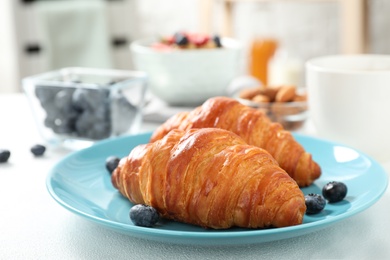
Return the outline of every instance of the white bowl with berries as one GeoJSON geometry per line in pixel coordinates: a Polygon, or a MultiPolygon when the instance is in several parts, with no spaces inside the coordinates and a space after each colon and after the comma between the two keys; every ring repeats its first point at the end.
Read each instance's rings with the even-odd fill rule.
{"type": "Polygon", "coordinates": [[[130,46],[133,62],[135,69],[145,71],[148,75],[149,81],[148,86],[153,94],[170,105],[187,106],[200,104],[209,98],[216,96],[227,95],[227,88],[231,82],[239,74],[239,66],[242,47],[241,43],[237,40],[232,38],[222,38],[215,36],[200,34],[176,33],[173,36],[138,40],[131,43],[130,46]]]}

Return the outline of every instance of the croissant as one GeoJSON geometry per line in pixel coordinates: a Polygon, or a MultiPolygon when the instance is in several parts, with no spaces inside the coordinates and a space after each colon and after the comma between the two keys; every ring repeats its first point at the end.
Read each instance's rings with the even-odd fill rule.
{"type": "Polygon", "coordinates": [[[235,226],[249,228],[281,227],[301,224],[306,209],[304,195],[294,180],[282,169],[278,165],[274,158],[266,150],[246,144],[244,140],[237,135],[229,131],[215,128],[203,128],[186,131],[178,130],[172,130],[163,138],[153,143],[143,144],[134,148],[127,157],[122,159],[112,175],[112,185],[133,203],[140,203],[152,206],[158,210],[162,217],[207,228],[224,229],[235,226]]]}
{"type": "Polygon", "coordinates": [[[149,142],[153,142],[160,139],[173,129],[187,130],[193,128],[197,128],[212,127],[225,129],[234,132],[244,139],[248,144],[257,146],[266,150],[272,155],[283,169],[297,182],[300,187],[308,186],[321,175],[321,167],[312,159],[312,155],[305,150],[294,138],[290,132],[286,130],[278,123],[273,123],[262,111],[246,106],[231,98],[225,97],[216,97],[209,99],[202,105],[189,112],[181,112],[173,116],[155,130],[149,142]]]}

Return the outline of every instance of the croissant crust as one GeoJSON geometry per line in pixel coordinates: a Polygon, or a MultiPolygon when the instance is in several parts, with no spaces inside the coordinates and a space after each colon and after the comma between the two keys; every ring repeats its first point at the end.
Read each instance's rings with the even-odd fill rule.
{"type": "Polygon", "coordinates": [[[119,165],[112,175],[112,183],[119,191],[133,203],[142,203],[155,207],[163,217],[170,219],[213,229],[225,229],[235,226],[249,228],[280,227],[301,224],[306,209],[304,197],[296,182],[282,169],[271,155],[263,149],[249,145],[237,135],[229,131],[215,128],[205,128],[186,131],[176,129],[171,131],[161,139],[155,142],[138,146],[132,150],[128,156],[122,159],[119,165]]]}
{"type": "Polygon", "coordinates": [[[216,97],[208,100],[202,105],[191,111],[187,112],[181,112],[173,116],[155,130],[150,140],[150,143],[160,139],[173,129],[187,130],[193,128],[205,128],[210,127],[219,128],[231,131],[243,138],[247,143],[267,150],[276,160],[283,169],[297,182],[300,187],[308,186],[321,175],[321,167],[312,159],[312,155],[305,150],[294,138],[290,132],[283,129],[282,125],[278,123],[273,123],[262,111],[243,105],[234,99],[226,97],[216,97]]]}

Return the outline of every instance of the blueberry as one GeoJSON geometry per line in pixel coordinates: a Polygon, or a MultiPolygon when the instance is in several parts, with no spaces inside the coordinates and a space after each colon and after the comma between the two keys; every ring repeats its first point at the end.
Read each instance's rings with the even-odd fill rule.
{"type": "Polygon", "coordinates": [[[101,120],[108,121],[110,120],[110,110],[108,105],[102,104],[102,105],[93,110],[94,115],[96,118],[101,120]]]}
{"type": "Polygon", "coordinates": [[[111,127],[110,122],[100,120],[96,120],[94,124],[90,130],[88,135],[87,137],[91,139],[98,140],[102,139],[107,138],[110,136],[111,131],[111,127]]]}
{"type": "Polygon", "coordinates": [[[33,146],[32,146],[30,150],[33,154],[35,156],[42,156],[44,153],[46,149],[46,147],[42,145],[38,144],[33,146]]]}
{"type": "Polygon", "coordinates": [[[52,112],[48,113],[47,114],[44,120],[44,125],[49,128],[54,132],[58,134],[71,134],[75,131],[74,128],[75,121],[76,117],[75,117],[70,114],[66,114],[62,113],[57,110],[52,110],[52,112]]]}
{"type": "Polygon", "coordinates": [[[79,112],[78,117],[74,121],[74,129],[77,136],[90,139],[98,140],[109,137],[111,133],[111,112],[109,100],[109,91],[106,89],[77,89],[73,94],[72,99],[72,103],[74,108],[79,112]]]}
{"type": "Polygon", "coordinates": [[[159,215],[157,210],[154,208],[150,206],[142,204],[137,204],[130,209],[130,211],[129,215],[131,220],[135,225],[139,226],[148,227],[152,227],[157,223],[159,219],[159,215]]]}
{"type": "Polygon", "coordinates": [[[322,211],[324,208],[326,204],[326,201],[322,195],[318,194],[311,193],[305,196],[305,203],[307,208],[306,210],[306,214],[316,214],[322,211]]]}
{"type": "Polygon", "coordinates": [[[55,133],[60,134],[72,134],[75,130],[75,118],[71,117],[62,116],[55,119],[51,127],[55,133]]]}
{"type": "Polygon", "coordinates": [[[83,111],[87,109],[88,109],[89,105],[88,96],[88,91],[87,89],[79,88],[75,90],[72,96],[72,104],[75,109],[79,111],[83,111]]]}
{"type": "Polygon", "coordinates": [[[79,115],[79,112],[73,107],[72,102],[72,96],[75,89],[69,88],[64,88],[57,93],[54,99],[55,107],[47,111],[47,116],[45,120],[45,125],[51,128],[55,133],[62,134],[70,134],[75,131],[74,127],[76,119],[79,115]]]}
{"type": "Polygon", "coordinates": [[[109,172],[111,174],[117,167],[120,161],[120,158],[119,158],[115,156],[111,156],[106,159],[106,165],[105,163],[106,168],[109,172]]]}
{"type": "Polygon", "coordinates": [[[218,35],[215,35],[213,38],[213,40],[217,48],[221,48],[222,46],[220,38],[218,35]]]}
{"type": "Polygon", "coordinates": [[[108,89],[102,88],[99,88],[95,89],[91,89],[89,90],[88,101],[93,110],[101,107],[108,107],[109,103],[109,99],[108,98],[110,93],[108,89]]]}
{"type": "Polygon", "coordinates": [[[55,104],[58,109],[58,110],[67,115],[72,116],[77,116],[77,111],[72,104],[72,100],[73,92],[76,90],[69,88],[65,88],[57,93],[54,100],[55,102],[55,104]]]}
{"type": "Polygon", "coordinates": [[[99,119],[92,111],[88,110],[86,110],[80,115],[75,123],[75,128],[77,135],[77,136],[90,139],[95,139],[97,140],[109,137],[111,132],[111,125],[109,120],[99,119]]]}
{"type": "Polygon", "coordinates": [[[66,88],[46,86],[37,86],[35,92],[43,107],[46,113],[46,117],[44,120],[44,125],[52,130],[56,133],[61,134],[70,134],[74,131],[74,127],[75,119],[78,115],[78,112],[73,108],[72,103],[72,95],[75,89],[71,88],[66,88]]]}
{"type": "Polygon", "coordinates": [[[184,46],[188,44],[189,43],[189,39],[188,38],[185,34],[181,33],[175,33],[174,35],[175,43],[180,46],[184,46]]]}
{"type": "Polygon", "coordinates": [[[333,181],[328,183],[323,187],[322,192],[322,194],[330,203],[342,201],[346,196],[347,192],[347,187],[344,183],[340,182],[333,181]]]}
{"type": "Polygon", "coordinates": [[[87,137],[89,136],[89,132],[91,128],[95,122],[93,114],[88,110],[86,110],[81,114],[75,123],[75,129],[78,137],[87,137]]]}
{"type": "Polygon", "coordinates": [[[54,98],[58,91],[60,91],[60,88],[58,88],[50,86],[41,86],[37,85],[35,89],[35,94],[39,100],[42,105],[53,102],[54,98]]]}
{"type": "Polygon", "coordinates": [[[108,102],[108,100],[109,90],[100,88],[101,89],[94,89],[78,88],[73,94],[72,100],[73,104],[73,105],[77,110],[82,111],[87,109],[91,109],[92,110],[97,108],[103,105],[107,106],[108,102]]]}
{"type": "Polygon", "coordinates": [[[0,163],[4,163],[7,162],[11,154],[9,150],[1,149],[0,150],[0,163]]]}
{"type": "Polygon", "coordinates": [[[46,117],[43,124],[58,134],[63,134],[97,140],[109,137],[111,133],[111,109],[109,97],[109,89],[105,88],[59,88],[44,86],[38,86],[35,92],[46,112],[46,117]]]}
{"type": "Polygon", "coordinates": [[[54,99],[50,102],[42,103],[41,105],[43,109],[44,109],[47,114],[56,114],[58,110],[56,105],[54,101],[54,99]]]}
{"type": "Polygon", "coordinates": [[[65,88],[61,90],[55,95],[54,100],[57,107],[61,109],[62,107],[67,106],[72,103],[72,97],[74,90],[75,89],[65,88]]]}

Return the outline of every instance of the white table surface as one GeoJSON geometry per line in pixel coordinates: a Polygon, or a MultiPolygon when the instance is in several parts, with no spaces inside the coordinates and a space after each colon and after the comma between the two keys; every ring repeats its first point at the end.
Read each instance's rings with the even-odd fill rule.
{"type": "MultiPolygon", "coordinates": [[[[239,246],[199,246],[170,244],[145,240],[117,233],[100,226],[70,212],[55,202],[48,193],[45,185],[46,177],[51,168],[70,151],[55,149],[48,149],[42,158],[34,158],[29,150],[31,146],[42,141],[37,132],[25,97],[21,94],[0,94],[0,148],[9,149],[12,153],[8,163],[0,165],[0,259],[263,259],[390,259],[390,192],[387,190],[382,198],[374,205],[363,212],[320,231],[294,238],[259,244],[239,246]]],[[[151,131],[155,125],[145,123],[142,131],[151,131]]],[[[381,164],[390,173],[390,162],[381,164]]]]}

